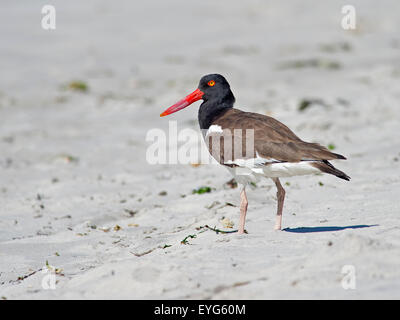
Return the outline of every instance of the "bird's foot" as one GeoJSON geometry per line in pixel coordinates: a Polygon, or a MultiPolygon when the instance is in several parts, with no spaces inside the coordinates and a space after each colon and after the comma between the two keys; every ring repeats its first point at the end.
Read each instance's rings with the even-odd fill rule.
{"type": "Polygon", "coordinates": [[[276,217],[275,225],[274,229],[277,230],[281,230],[282,222],[282,214],[278,214],[276,217]]]}

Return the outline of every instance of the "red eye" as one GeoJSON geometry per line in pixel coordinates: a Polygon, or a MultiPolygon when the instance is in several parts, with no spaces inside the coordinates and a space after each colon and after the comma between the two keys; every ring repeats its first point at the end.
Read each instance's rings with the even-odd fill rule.
{"type": "Polygon", "coordinates": [[[209,87],[210,86],[214,86],[215,85],[215,81],[213,80],[212,80],[208,82],[209,87]]]}

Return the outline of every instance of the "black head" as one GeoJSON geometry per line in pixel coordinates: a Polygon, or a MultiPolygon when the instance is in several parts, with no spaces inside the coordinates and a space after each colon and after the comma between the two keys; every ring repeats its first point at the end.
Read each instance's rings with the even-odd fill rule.
{"type": "Polygon", "coordinates": [[[232,108],[235,101],[233,94],[230,89],[230,86],[226,79],[220,74],[210,74],[202,77],[196,90],[170,107],[161,114],[162,117],[176,112],[185,108],[194,102],[202,99],[203,101],[199,109],[199,120],[201,128],[207,128],[215,117],[230,108],[232,108]]]}
{"type": "Polygon", "coordinates": [[[203,102],[199,109],[198,116],[199,123],[201,129],[207,129],[217,117],[229,109],[233,107],[235,100],[234,96],[226,79],[222,75],[218,74],[209,74],[201,78],[198,89],[204,93],[202,97],[203,102]]]}
{"type": "Polygon", "coordinates": [[[202,97],[204,102],[211,101],[225,102],[234,104],[234,97],[230,89],[230,86],[226,79],[220,74],[209,74],[204,76],[200,80],[198,88],[200,90],[204,93],[202,97]]]}

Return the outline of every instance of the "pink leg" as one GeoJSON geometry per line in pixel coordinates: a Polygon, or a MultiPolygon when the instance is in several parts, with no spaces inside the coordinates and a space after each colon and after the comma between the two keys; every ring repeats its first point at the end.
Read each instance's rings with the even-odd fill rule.
{"type": "Polygon", "coordinates": [[[279,178],[273,178],[272,180],[274,181],[277,188],[277,201],[278,199],[277,213],[275,227],[274,229],[277,230],[281,230],[282,224],[282,214],[284,201],[285,195],[285,191],[280,182],[279,178]]]}
{"type": "Polygon", "coordinates": [[[244,232],[244,228],[246,215],[247,211],[248,203],[246,194],[245,190],[245,186],[244,185],[240,195],[241,196],[240,211],[240,215],[238,232],[239,234],[243,234],[244,232]]]}

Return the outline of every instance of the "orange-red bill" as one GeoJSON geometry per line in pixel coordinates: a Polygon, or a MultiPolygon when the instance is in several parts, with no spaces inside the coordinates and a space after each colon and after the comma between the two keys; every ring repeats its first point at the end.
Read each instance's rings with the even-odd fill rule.
{"type": "Polygon", "coordinates": [[[162,117],[176,112],[180,110],[201,99],[204,93],[201,90],[197,89],[196,90],[187,96],[183,99],[179,101],[167,109],[162,113],[161,112],[160,117],[162,117]]]}

